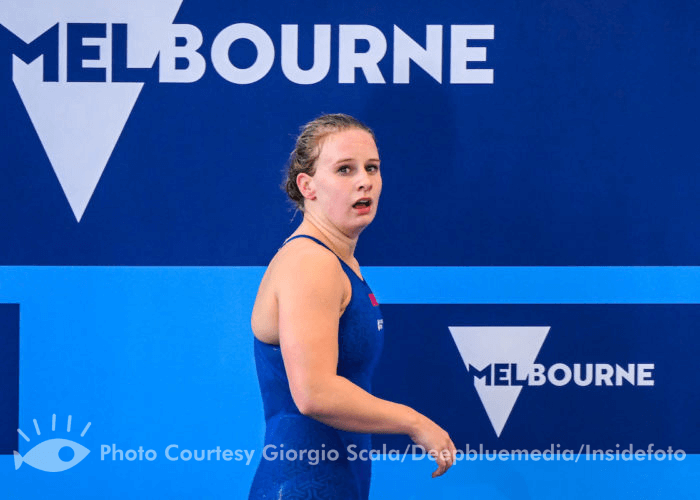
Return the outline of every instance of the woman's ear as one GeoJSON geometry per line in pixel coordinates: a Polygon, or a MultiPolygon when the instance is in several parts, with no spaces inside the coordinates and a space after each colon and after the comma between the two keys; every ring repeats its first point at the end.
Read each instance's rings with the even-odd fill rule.
{"type": "Polygon", "coordinates": [[[297,175],[296,182],[298,187],[302,195],[306,199],[312,200],[316,199],[315,186],[314,187],[313,177],[305,173],[300,173],[297,175]]]}

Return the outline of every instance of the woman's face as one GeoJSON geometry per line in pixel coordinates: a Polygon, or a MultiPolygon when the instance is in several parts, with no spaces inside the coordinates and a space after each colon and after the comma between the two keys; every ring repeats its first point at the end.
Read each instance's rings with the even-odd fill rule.
{"type": "Polygon", "coordinates": [[[320,153],[316,163],[316,172],[309,180],[309,186],[316,197],[305,202],[307,210],[312,204],[318,215],[326,218],[348,236],[355,236],[375,218],[382,186],[382,180],[379,167],[380,161],[376,145],[371,135],[364,130],[353,128],[331,134],[322,141],[320,153]]]}

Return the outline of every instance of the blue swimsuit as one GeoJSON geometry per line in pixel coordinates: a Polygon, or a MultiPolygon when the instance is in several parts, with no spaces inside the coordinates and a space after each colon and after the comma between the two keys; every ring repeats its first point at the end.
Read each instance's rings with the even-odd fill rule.
{"type": "MultiPolygon", "coordinates": [[[[279,346],[264,343],[255,338],[254,343],[255,360],[263,401],[266,424],[265,447],[250,490],[249,500],[267,499],[368,500],[371,472],[371,462],[368,455],[371,450],[371,435],[338,430],[301,414],[293,401],[279,346]]],[[[338,258],[352,285],[351,299],[339,321],[337,374],[346,378],[366,391],[371,392],[371,377],[380,355],[384,339],[381,313],[369,286],[346,264],[338,258]]],[[[322,241],[307,235],[298,235],[286,241],[301,237],[308,238],[330,250],[322,241]]]]}

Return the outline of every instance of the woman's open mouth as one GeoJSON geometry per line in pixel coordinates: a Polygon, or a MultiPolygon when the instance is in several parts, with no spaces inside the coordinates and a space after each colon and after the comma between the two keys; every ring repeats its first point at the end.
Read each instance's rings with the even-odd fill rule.
{"type": "Polygon", "coordinates": [[[362,198],[352,205],[354,209],[355,209],[361,214],[369,213],[372,202],[372,198],[362,198]]]}

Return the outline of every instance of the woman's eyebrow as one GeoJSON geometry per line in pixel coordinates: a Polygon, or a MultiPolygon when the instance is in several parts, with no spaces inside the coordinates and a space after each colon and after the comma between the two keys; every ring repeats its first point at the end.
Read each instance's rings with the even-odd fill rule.
{"type": "Polygon", "coordinates": [[[335,162],[335,164],[345,163],[346,162],[352,161],[355,159],[351,158],[343,158],[345,159],[340,159],[335,162]]]}
{"type": "MultiPolygon", "coordinates": [[[[356,159],[354,158],[343,158],[345,159],[340,159],[335,162],[334,165],[337,165],[343,163],[356,161],[356,159]]],[[[366,161],[368,162],[375,162],[379,163],[381,159],[377,158],[371,158],[366,161]]]]}

